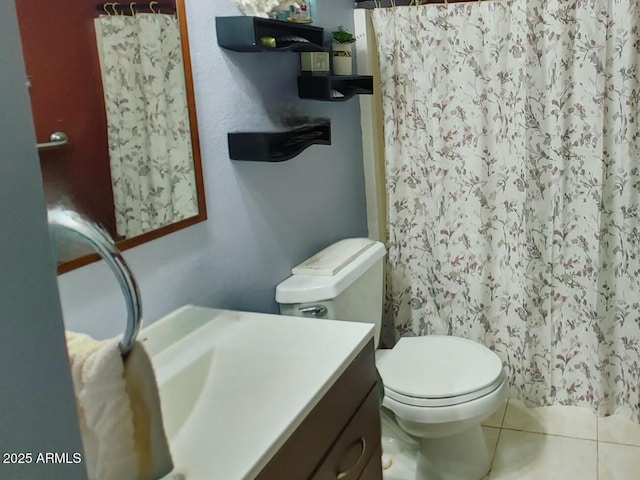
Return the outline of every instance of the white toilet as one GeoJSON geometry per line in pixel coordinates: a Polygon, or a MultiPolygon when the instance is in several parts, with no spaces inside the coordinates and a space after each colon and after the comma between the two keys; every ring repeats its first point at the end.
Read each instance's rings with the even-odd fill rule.
{"type": "MultiPolygon", "coordinates": [[[[434,335],[422,337],[402,337],[391,350],[377,350],[376,363],[384,384],[385,395],[383,406],[392,411],[401,428],[416,438],[418,445],[416,480],[479,480],[489,471],[490,461],[480,424],[497,409],[507,395],[507,384],[500,359],[496,354],[484,346],[469,340],[453,336],[434,335]]],[[[293,275],[277,286],[276,297],[282,314],[375,323],[375,344],[377,349],[381,325],[383,292],[383,259],[386,252],[383,244],[367,239],[355,238],[340,241],[328,247],[293,269],[293,275]]]]}

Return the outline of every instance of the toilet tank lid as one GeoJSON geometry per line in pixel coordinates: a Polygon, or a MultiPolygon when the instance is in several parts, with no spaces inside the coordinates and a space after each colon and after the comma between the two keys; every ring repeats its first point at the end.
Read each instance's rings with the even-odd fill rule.
{"type": "Polygon", "coordinates": [[[385,255],[386,251],[383,243],[368,239],[356,238],[343,240],[328,247],[301,264],[292,269],[292,275],[276,287],[276,301],[281,304],[292,304],[334,299],[385,255]]]}
{"type": "Polygon", "coordinates": [[[375,241],[367,238],[351,238],[339,241],[327,247],[293,268],[291,274],[298,275],[332,276],[357,259],[357,257],[376,243],[375,241]]]}

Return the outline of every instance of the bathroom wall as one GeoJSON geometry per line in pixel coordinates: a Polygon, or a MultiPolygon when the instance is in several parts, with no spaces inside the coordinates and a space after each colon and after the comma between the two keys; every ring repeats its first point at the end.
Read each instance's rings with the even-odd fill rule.
{"type": "MultiPolygon", "coordinates": [[[[367,236],[364,191],[359,104],[357,99],[333,103],[298,100],[296,87],[300,56],[291,52],[253,54],[230,52],[218,48],[215,31],[215,17],[240,14],[232,0],[186,0],[209,219],[204,223],[125,252],[140,283],[147,324],[185,303],[254,311],[277,312],[274,296],[275,286],[289,275],[291,267],[332,242],[345,237],[367,236]],[[302,115],[330,117],[332,124],[332,146],[311,146],[295,159],[280,163],[237,162],[228,159],[227,132],[273,129],[271,117],[287,104],[293,104],[302,115]]],[[[102,264],[94,264],[58,277],[66,327],[101,337],[118,335],[123,330],[124,305],[114,280],[102,264]]],[[[353,2],[349,0],[323,0],[317,3],[315,23],[328,32],[342,24],[353,32],[353,2]]]]}
{"type": "Polygon", "coordinates": [[[66,453],[73,460],[73,453],[82,452],[76,409],[64,341],[63,326],[55,279],[55,266],[49,246],[44,197],[35,145],[33,125],[30,117],[24,65],[22,59],[14,3],[1,1],[0,6],[0,49],[3,63],[0,74],[0,214],[0,390],[0,479],[41,479],[61,480],[86,478],[83,464],[48,464],[38,461],[38,453],[66,453]],[[32,453],[31,464],[25,455],[21,464],[6,454],[32,453]]]}

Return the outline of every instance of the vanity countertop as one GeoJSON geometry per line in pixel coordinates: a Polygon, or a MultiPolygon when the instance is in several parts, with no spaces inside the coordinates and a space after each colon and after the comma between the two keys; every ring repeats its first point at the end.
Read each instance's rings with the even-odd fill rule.
{"type": "Polygon", "coordinates": [[[142,331],[140,337],[152,359],[159,387],[165,425],[177,473],[182,473],[190,480],[209,480],[214,479],[237,480],[254,478],[273,456],[373,336],[373,325],[367,324],[214,309],[186,306],[170,314],[142,331]]]}

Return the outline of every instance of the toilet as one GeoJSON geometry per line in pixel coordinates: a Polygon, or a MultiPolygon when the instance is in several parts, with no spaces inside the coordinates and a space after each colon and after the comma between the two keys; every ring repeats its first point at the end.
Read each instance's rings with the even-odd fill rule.
{"type": "MultiPolygon", "coordinates": [[[[501,361],[497,355],[485,346],[463,338],[443,335],[404,337],[391,349],[379,349],[376,353],[376,364],[384,385],[383,407],[392,412],[398,425],[418,442],[415,480],[479,480],[489,471],[490,460],[480,423],[498,408],[507,395],[507,382],[501,361]]],[[[292,275],[276,287],[276,298],[282,314],[371,323],[375,325],[375,345],[377,349],[381,329],[383,298],[383,259],[386,253],[382,243],[361,237],[338,241],[292,269],[292,275]]]]}

